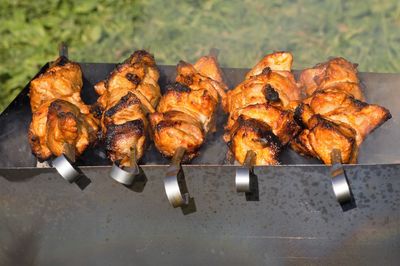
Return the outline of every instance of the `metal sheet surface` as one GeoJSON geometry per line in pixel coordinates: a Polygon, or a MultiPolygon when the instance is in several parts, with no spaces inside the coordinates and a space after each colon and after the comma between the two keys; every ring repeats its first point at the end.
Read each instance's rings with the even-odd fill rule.
{"type": "MultiPolygon", "coordinates": [[[[398,116],[400,109],[398,93],[398,84],[400,84],[400,74],[385,74],[361,73],[360,77],[365,87],[364,91],[369,102],[378,104],[387,107],[394,117],[384,124],[369,136],[362,145],[359,154],[359,164],[377,164],[400,163],[400,143],[398,139],[400,132],[400,122],[398,116]]],[[[29,90],[28,85],[21,93],[0,116],[0,154],[4,154],[6,158],[0,161],[0,167],[32,167],[36,165],[36,161],[31,152],[27,137],[27,132],[31,118],[28,94],[29,90]]],[[[226,164],[226,157],[227,147],[222,138],[223,133],[223,127],[226,122],[226,117],[220,109],[217,116],[217,133],[207,135],[207,140],[200,150],[200,155],[193,160],[190,164],[199,165],[221,165],[226,164]]],[[[92,85],[105,78],[114,68],[115,64],[91,63],[81,63],[83,72],[84,84],[82,91],[82,99],[89,104],[95,102],[97,98],[92,85]]],[[[110,165],[102,145],[87,150],[78,161],[78,165],[94,166],[99,165],[110,165]]],[[[288,148],[281,154],[281,161],[283,165],[306,164],[320,164],[319,160],[302,157],[288,148]]],[[[140,163],[144,165],[166,165],[169,161],[161,156],[151,143],[140,163]]],[[[229,88],[233,88],[243,80],[246,69],[223,68],[224,77],[229,88]]],[[[160,86],[163,91],[167,84],[175,80],[175,66],[160,66],[160,86]]]]}
{"type": "Polygon", "coordinates": [[[108,177],[109,167],[83,167],[83,172],[94,182],[83,191],[58,177],[54,169],[45,169],[41,171],[29,170],[23,176],[19,170],[2,170],[0,176],[0,265],[293,265],[397,265],[400,258],[400,166],[346,166],[358,207],[344,213],[335,200],[328,176],[328,168],[324,166],[302,167],[296,166],[258,167],[254,170],[259,179],[260,201],[245,201],[244,195],[236,193],[234,187],[235,166],[184,166],[189,190],[196,203],[196,212],[183,216],[180,210],[171,208],[164,193],[161,178],[166,167],[143,167],[148,181],[143,191],[139,193],[118,184],[108,177]]]}

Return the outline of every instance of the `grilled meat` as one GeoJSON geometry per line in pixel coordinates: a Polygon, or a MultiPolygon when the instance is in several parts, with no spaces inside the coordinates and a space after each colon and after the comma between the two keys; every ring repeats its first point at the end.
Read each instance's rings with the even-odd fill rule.
{"type": "Polygon", "coordinates": [[[282,148],[281,140],[273,133],[271,128],[266,124],[254,119],[246,119],[240,116],[233,126],[230,132],[230,140],[227,144],[238,162],[242,164],[245,160],[247,152],[250,150],[256,152],[255,165],[275,165],[279,163],[278,156],[282,148]]]}
{"type": "Polygon", "coordinates": [[[295,121],[292,111],[300,99],[300,91],[291,72],[292,56],[290,53],[282,52],[277,52],[266,56],[246,75],[246,79],[233,90],[228,92],[224,104],[225,111],[229,112],[228,122],[225,128],[227,131],[224,138],[238,162],[243,164],[246,155],[249,150],[253,150],[256,154],[256,164],[278,164],[278,156],[282,146],[286,145],[299,132],[300,128],[295,121]]]}
{"type": "Polygon", "coordinates": [[[237,123],[239,116],[243,119],[253,119],[258,121],[269,126],[275,135],[279,138],[282,143],[282,145],[286,145],[292,138],[296,136],[299,130],[299,126],[294,119],[293,112],[289,110],[284,110],[280,107],[278,107],[268,103],[261,104],[256,104],[247,106],[234,111],[229,117],[228,124],[227,122],[226,128],[228,131],[224,136],[225,141],[230,141],[230,135],[229,131],[231,131],[235,123],[237,123]]]}
{"type": "Polygon", "coordinates": [[[225,111],[231,113],[236,110],[254,104],[267,103],[267,102],[277,106],[281,106],[285,109],[290,109],[292,105],[301,99],[299,90],[292,74],[282,75],[268,67],[266,67],[262,73],[256,76],[252,76],[241,83],[234,89],[228,92],[224,105],[225,111]]]}
{"type": "Polygon", "coordinates": [[[360,88],[360,84],[357,74],[357,66],[342,58],[334,58],[325,63],[319,64],[313,68],[304,70],[300,76],[300,83],[305,91],[309,96],[303,102],[296,110],[296,118],[301,121],[306,128],[292,143],[292,148],[302,154],[317,157],[327,164],[331,164],[330,154],[334,148],[341,150],[342,163],[356,163],[358,151],[360,145],[369,133],[391,118],[390,112],[386,109],[380,106],[363,102],[364,97],[360,88]]]}
{"type": "Polygon", "coordinates": [[[102,138],[105,140],[107,153],[110,160],[121,166],[131,167],[131,161],[132,151],[134,151],[137,161],[143,156],[148,132],[148,122],[145,114],[154,112],[160,97],[160,90],[158,85],[159,73],[155,63],[154,57],[146,51],[136,51],[123,63],[112,72],[107,79],[96,84],[95,89],[100,96],[97,102],[97,108],[99,108],[102,115],[101,121],[102,131],[102,138]]]}
{"type": "Polygon", "coordinates": [[[61,56],[57,60],[50,64],[49,68],[41,75],[30,82],[30,103],[32,112],[35,112],[41,105],[56,99],[62,99],[72,103],[78,107],[82,113],[87,114],[89,113],[89,107],[82,102],[80,94],[83,85],[81,68],[77,63],[69,61],[66,57],[61,56]]]}
{"type": "Polygon", "coordinates": [[[185,160],[189,160],[196,156],[197,151],[203,143],[206,135],[210,131],[215,130],[214,116],[218,103],[226,97],[225,92],[227,88],[222,80],[221,71],[218,65],[216,58],[212,56],[203,56],[194,65],[181,61],[177,67],[177,72],[176,83],[167,87],[167,91],[162,97],[155,113],[150,115],[150,123],[154,135],[153,139],[158,150],[165,156],[172,157],[177,149],[180,147],[186,148],[185,160]]]}
{"type": "Polygon", "coordinates": [[[356,141],[356,131],[346,124],[328,119],[318,114],[315,114],[307,104],[301,104],[296,108],[295,115],[296,119],[306,127],[291,143],[291,147],[297,152],[303,155],[315,157],[321,160],[326,164],[331,164],[331,151],[334,149],[338,149],[341,151],[342,161],[355,164],[358,152],[358,147],[356,141]]]}
{"type": "Polygon", "coordinates": [[[70,61],[64,57],[60,57],[55,62],[51,63],[48,69],[42,74],[30,82],[30,97],[32,113],[32,121],[30,125],[28,134],[33,153],[41,161],[49,159],[52,155],[59,156],[64,153],[72,154],[78,156],[92,143],[95,141],[98,128],[98,122],[89,111],[89,106],[85,105],[81,99],[80,95],[80,91],[82,87],[82,74],[79,64],[70,61]]]}
{"type": "Polygon", "coordinates": [[[338,90],[345,91],[352,95],[359,100],[364,100],[359,79],[357,75],[357,65],[350,62],[343,58],[333,58],[324,63],[317,64],[315,67],[303,70],[300,75],[299,83],[303,90],[308,96],[312,95],[315,91],[320,90],[334,89],[338,90]]]}
{"type": "Polygon", "coordinates": [[[324,90],[319,90],[314,93],[313,96],[306,100],[314,112],[332,120],[346,124],[352,127],[356,132],[357,145],[361,144],[368,134],[383,123],[390,118],[390,112],[383,107],[377,105],[371,104],[358,100],[346,92],[337,90],[336,91],[324,90]]]}

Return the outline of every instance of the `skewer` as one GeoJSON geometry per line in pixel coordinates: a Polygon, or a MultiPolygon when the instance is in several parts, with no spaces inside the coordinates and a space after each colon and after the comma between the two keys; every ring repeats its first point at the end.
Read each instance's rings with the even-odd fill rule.
{"type": "MultiPolygon", "coordinates": [[[[81,173],[74,165],[76,158],[76,151],[75,146],[69,143],[64,143],[63,148],[64,152],[59,156],[52,161],[52,165],[62,177],[70,183],[75,182],[78,187],[82,190],[86,188],[91,182],[91,180],[81,173]]],[[[68,58],[68,47],[66,43],[62,42],[59,46],[59,57],[63,56],[68,58]]]]}
{"type": "Polygon", "coordinates": [[[68,47],[66,43],[65,42],[61,42],[59,46],[59,55],[60,57],[63,56],[67,58],[68,58],[68,47]]]}
{"type": "MultiPolygon", "coordinates": [[[[67,143],[63,143],[64,153],[56,158],[52,162],[52,166],[55,167],[59,174],[70,183],[76,182],[81,173],[72,165],[75,163],[76,159],[75,147],[71,144],[67,143]]],[[[63,56],[68,58],[68,48],[66,43],[62,42],[59,46],[59,56],[63,56]]]]}
{"type": "Polygon", "coordinates": [[[331,160],[332,164],[331,169],[331,179],[333,190],[337,200],[340,205],[348,204],[353,202],[353,198],[350,186],[349,185],[345,171],[342,164],[342,159],[340,150],[334,149],[331,153],[331,160]]]}
{"type": "Polygon", "coordinates": [[[246,154],[245,160],[243,166],[236,169],[235,184],[237,193],[238,192],[251,192],[251,178],[253,171],[253,167],[255,162],[256,154],[253,150],[248,150],[246,154]]]}
{"type": "Polygon", "coordinates": [[[137,165],[136,154],[136,148],[131,146],[130,167],[124,167],[126,168],[121,167],[114,163],[110,172],[110,177],[114,179],[116,181],[122,184],[127,185],[132,185],[132,182],[133,184],[135,178],[140,172],[139,166],[137,165]]]}
{"type": "Polygon", "coordinates": [[[186,149],[180,146],[175,152],[170,164],[166,171],[166,175],[164,179],[164,185],[166,194],[168,199],[170,203],[174,208],[187,206],[189,203],[190,195],[189,195],[183,171],[181,165],[181,163],[186,151],[186,149]]]}

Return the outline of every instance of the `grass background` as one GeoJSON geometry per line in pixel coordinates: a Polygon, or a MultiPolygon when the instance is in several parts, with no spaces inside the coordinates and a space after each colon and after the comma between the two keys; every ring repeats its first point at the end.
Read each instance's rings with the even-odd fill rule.
{"type": "Polygon", "coordinates": [[[0,112],[6,107],[44,63],[58,57],[57,46],[62,40],[69,44],[69,55],[72,60],[91,62],[119,62],[129,55],[134,49],[147,49],[154,53],[158,64],[176,64],[179,59],[191,61],[208,52],[211,47],[220,48],[220,61],[222,66],[237,67],[250,67],[265,54],[275,50],[288,50],[294,53],[295,61],[294,68],[298,69],[313,65],[331,56],[342,56],[360,64],[359,69],[363,71],[386,72],[400,72],[400,1],[377,0],[356,1],[320,0],[252,1],[219,1],[215,0],[201,1],[139,1],[86,0],[82,1],[18,0],[20,1],[0,0],[0,112]]]}

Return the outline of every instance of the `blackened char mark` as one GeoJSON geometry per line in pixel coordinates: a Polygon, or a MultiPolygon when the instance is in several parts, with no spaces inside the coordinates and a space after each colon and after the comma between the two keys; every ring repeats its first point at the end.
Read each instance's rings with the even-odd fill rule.
{"type": "Polygon", "coordinates": [[[306,128],[306,126],[304,122],[303,123],[302,115],[304,111],[304,104],[302,103],[300,104],[299,104],[296,108],[294,112],[294,119],[298,125],[302,127],[302,128],[306,128]]]}
{"type": "Polygon", "coordinates": [[[191,89],[183,84],[182,84],[178,82],[174,82],[176,83],[169,84],[167,85],[166,90],[169,91],[185,92],[187,93],[191,92],[191,89]]]}
{"type": "Polygon", "coordinates": [[[135,134],[135,135],[142,136],[145,134],[145,130],[143,121],[141,119],[137,119],[137,120],[130,121],[120,125],[110,125],[107,129],[107,131],[105,139],[106,149],[108,152],[112,152],[115,148],[113,147],[115,142],[124,137],[135,134]]]}
{"type": "Polygon", "coordinates": [[[100,119],[102,115],[103,109],[101,105],[97,102],[95,103],[94,104],[90,106],[90,111],[96,119],[100,119]]]}
{"type": "Polygon", "coordinates": [[[259,137],[259,141],[270,147],[274,148],[277,151],[281,150],[282,146],[282,144],[278,137],[274,134],[271,128],[266,124],[260,122],[260,121],[253,119],[247,119],[241,116],[240,115],[237,121],[240,124],[238,128],[237,126],[236,132],[234,132],[233,136],[235,136],[237,132],[240,128],[246,128],[246,130],[250,130],[256,133],[259,137]]]}
{"type": "Polygon", "coordinates": [[[272,103],[278,102],[280,101],[279,94],[269,83],[268,85],[266,85],[264,93],[265,93],[265,98],[266,98],[268,102],[274,102],[272,103]]]}
{"type": "Polygon", "coordinates": [[[158,124],[157,124],[155,129],[159,132],[160,131],[165,128],[174,127],[178,126],[183,122],[179,121],[165,120],[160,121],[158,124]]]}
{"type": "Polygon", "coordinates": [[[266,67],[262,70],[262,74],[268,74],[272,71],[270,67],[266,67]]]}
{"type": "Polygon", "coordinates": [[[131,73],[127,73],[125,76],[129,81],[136,85],[140,84],[141,80],[140,77],[135,74],[131,73]]]}
{"type": "Polygon", "coordinates": [[[117,112],[126,108],[134,104],[140,104],[140,100],[131,92],[129,92],[124,96],[122,97],[118,103],[106,111],[105,114],[106,117],[111,117],[117,113],[117,112]]]}

